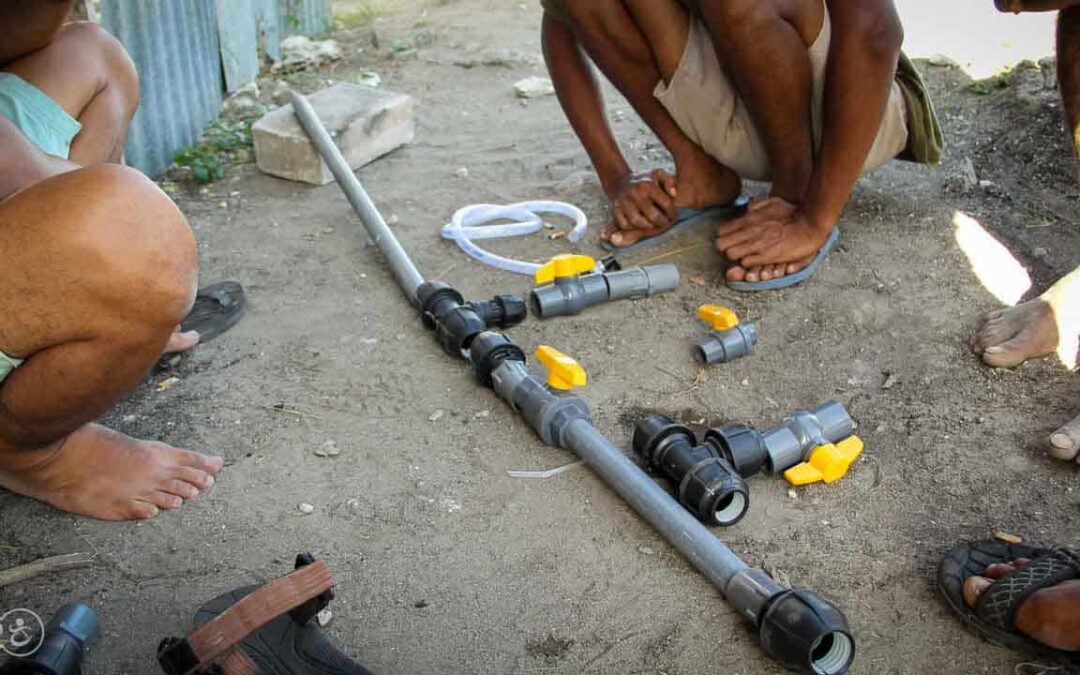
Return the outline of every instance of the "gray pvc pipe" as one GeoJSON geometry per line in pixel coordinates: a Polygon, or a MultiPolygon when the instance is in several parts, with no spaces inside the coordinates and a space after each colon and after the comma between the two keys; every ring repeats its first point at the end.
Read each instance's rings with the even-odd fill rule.
{"type": "Polygon", "coordinates": [[[392,232],[335,144],[311,105],[304,96],[294,93],[292,100],[294,113],[332,173],[362,222],[370,237],[385,257],[399,285],[412,304],[418,305],[416,294],[418,287],[424,283],[424,279],[392,232]]]}
{"type": "Polygon", "coordinates": [[[749,567],[743,561],[623,453],[609,442],[588,420],[578,419],[570,422],[563,435],[564,444],[581,458],[611,487],[677,549],[726,596],[726,590],[732,577],[749,567]]]}

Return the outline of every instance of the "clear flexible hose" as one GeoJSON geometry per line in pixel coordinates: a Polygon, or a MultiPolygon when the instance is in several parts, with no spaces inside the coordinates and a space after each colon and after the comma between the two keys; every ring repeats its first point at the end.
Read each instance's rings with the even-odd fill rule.
{"type": "Polygon", "coordinates": [[[589,221],[582,210],[568,203],[552,201],[529,201],[509,205],[477,204],[461,208],[453,216],[450,222],[441,229],[441,236],[445,239],[455,241],[464,252],[477,261],[504,271],[531,276],[540,268],[540,264],[517,260],[497,255],[478,246],[474,241],[524,236],[536,233],[543,228],[543,221],[540,214],[554,214],[566,216],[574,220],[575,224],[567,236],[569,241],[577,242],[585,235],[589,221]],[[511,221],[496,224],[495,221],[511,221]]]}

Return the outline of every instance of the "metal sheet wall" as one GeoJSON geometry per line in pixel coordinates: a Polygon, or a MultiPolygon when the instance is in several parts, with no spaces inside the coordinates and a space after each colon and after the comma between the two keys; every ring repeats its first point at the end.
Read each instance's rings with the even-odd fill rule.
{"type": "Polygon", "coordinates": [[[218,114],[224,90],[222,43],[220,30],[224,30],[230,90],[236,89],[257,76],[261,48],[272,60],[279,57],[280,40],[287,35],[299,34],[325,38],[332,30],[331,0],[110,0],[102,0],[101,23],[126,46],[140,74],[141,98],[126,145],[127,163],[155,177],[171,164],[175,151],[196,141],[218,114]],[[218,5],[228,10],[223,25],[219,22],[218,5]]]}
{"type": "Polygon", "coordinates": [[[150,176],[156,176],[172,163],[173,154],[180,148],[193,143],[217,116],[222,100],[223,85],[221,60],[214,0],[103,0],[101,19],[103,25],[124,44],[136,64],[140,76],[141,102],[135,115],[126,145],[126,161],[150,176]]]}

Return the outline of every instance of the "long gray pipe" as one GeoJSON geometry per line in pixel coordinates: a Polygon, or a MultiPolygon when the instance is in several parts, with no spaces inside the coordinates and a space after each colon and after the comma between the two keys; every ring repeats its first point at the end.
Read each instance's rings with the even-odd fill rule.
{"type": "Polygon", "coordinates": [[[294,113],[324,160],[351,204],[360,217],[368,234],[385,257],[399,285],[413,305],[418,305],[416,290],[424,283],[424,279],[389,228],[378,210],[349,166],[309,102],[304,96],[294,93],[292,100],[294,113]]]}

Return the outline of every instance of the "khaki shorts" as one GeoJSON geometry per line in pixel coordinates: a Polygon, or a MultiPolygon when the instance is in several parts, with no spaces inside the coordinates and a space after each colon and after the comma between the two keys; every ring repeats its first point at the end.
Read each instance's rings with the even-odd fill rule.
{"type": "MultiPolygon", "coordinates": [[[[659,83],[654,94],[687,136],[720,162],[745,179],[767,181],[771,179],[768,155],[746,107],[718,61],[710,34],[701,22],[694,21],[682,60],[670,83],[659,83]]],[[[864,172],[876,169],[903,151],[907,145],[908,135],[906,107],[899,85],[894,82],[880,131],[864,166],[864,172]]],[[[822,106],[826,67],[831,35],[831,23],[826,10],[821,32],[809,50],[813,79],[812,118],[815,148],[819,150],[822,134],[822,106]]]]}

